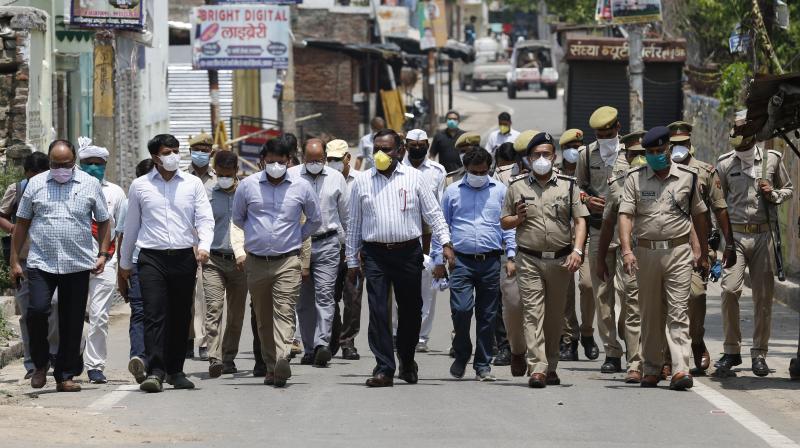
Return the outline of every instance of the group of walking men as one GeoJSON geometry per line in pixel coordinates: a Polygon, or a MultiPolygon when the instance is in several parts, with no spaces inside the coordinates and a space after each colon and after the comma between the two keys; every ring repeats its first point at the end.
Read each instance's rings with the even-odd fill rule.
{"type": "Polygon", "coordinates": [[[453,328],[451,376],[463,378],[470,360],[479,381],[495,381],[491,365],[510,365],[512,376],[527,376],[529,387],[558,385],[557,362],[576,359],[579,342],[590,360],[601,352],[593,340],[594,314],[606,356],[602,373],[622,372],[624,354],[626,381],[650,388],[669,378],[672,390],[692,387],[692,376],[707,371],[711,359],[704,343],[705,291],[718,251],[711,229],[717,227],[726,241],[722,254],[724,352],[715,367],[725,372],[742,363],[738,305],[746,266],[754,277],[755,327],[751,355],[754,374],[768,375],[766,360],[772,303],[771,222],[777,222],[776,206],[791,197],[793,189],[778,152],[765,150],[751,137],[731,137],[733,151],[720,156],[716,167],[695,159],[689,123],[679,122],[621,136],[617,110],[601,106],[589,119],[597,140],[587,145],[581,130],[566,130],[558,142],[546,131],[513,131],[509,114],[500,114],[498,128],[482,148],[480,135],[460,130],[458,113],[447,113],[448,126],[430,141],[422,129],[401,135],[373,120],[374,133],[361,140],[368,170],[353,172],[347,142],[312,138],[301,144],[288,132],[268,141],[261,150],[258,172],[239,180],[240,161],[234,152],[214,149],[211,137],[202,133],[190,140],[191,170],[182,172],[178,140],[168,134],[157,135],[147,144],[151,158],[141,161],[128,193],[104,179],[108,151],[82,138],[77,149],[68,140],[54,140],[46,155],[33,152],[24,163],[26,180],[9,187],[0,206],[0,226],[12,233],[9,265],[23,312],[27,375],[33,388],[43,388],[51,362],[58,391],[80,391],[75,379],[86,366],[90,382],[105,383],[106,339],[111,298],[115,285],[131,306],[129,369],[145,392],[161,392],[164,381],[179,389],[195,387],[183,371],[193,314],[202,322],[211,378],[235,372],[248,292],[250,299],[256,364],[252,373],[278,388],[288,383],[294,339],[302,340],[302,363],[324,368],[341,349],[343,358],[356,361],[362,290],[366,286],[369,309],[368,342],[377,362],[366,386],[392,387],[395,376],[411,384],[419,381],[415,352],[427,350],[436,290],[448,284],[453,328]],[[477,326],[474,350],[469,333],[473,315],[477,326]],[[84,344],[83,321],[88,309],[89,329],[84,344]],[[449,174],[434,158],[450,164],[449,174]],[[581,318],[576,319],[576,288],[581,318]],[[203,306],[195,308],[199,290],[203,306]]]}

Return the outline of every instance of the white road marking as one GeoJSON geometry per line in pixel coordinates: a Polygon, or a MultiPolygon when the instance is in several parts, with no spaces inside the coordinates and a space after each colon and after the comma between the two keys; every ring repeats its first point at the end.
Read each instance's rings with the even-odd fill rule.
{"type": "Polygon", "coordinates": [[[122,385],[91,403],[87,408],[95,410],[106,410],[110,409],[133,391],[138,390],[139,386],[137,385],[122,385]]]}
{"type": "Polygon", "coordinates": [[[692,390],[720,410],[724,411],[746,429],[766,442],[770,447],[777,448],[796,448],[800,447],[798,444],[774,429],[744,408],[714,389],[695,380],[692,390]]]}

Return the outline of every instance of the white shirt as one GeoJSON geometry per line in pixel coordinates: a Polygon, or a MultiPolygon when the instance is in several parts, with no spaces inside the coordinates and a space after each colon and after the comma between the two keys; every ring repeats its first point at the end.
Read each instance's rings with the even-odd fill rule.
{"type": "Polygon", "coordinates": [[[134,180],[129,191],[128,207],[124,231],[123,245],[120,256],[120,264],[123,269],[130,269],[134,248],[163,250],[170,249],[184,249],[196,246],[201,250],[209,251],[213,239],[214,221],[212,210],[204,184],[198,177],[179,171],[168,181],[164,180],[156,168],[151,172],[134,180]]]}
{"type": "MultiPolygon", "coordinates": [[[[101,183],[103,193],[106,199],[107,210],[110,216],[110,241],[114,241],[117,234],[116,230],[118,222],[125,217],[123,210],[126,205],[126,197],[123,189],[119,186],[104,179],[101,183]]],[[[99,245],[96,239],[93,239],[93,245],[96,252],[99,252],[99,245]]]]}
{"type": "Polygon", "coordinates": [[[360,139],[358,147],[360,152],[362,156],[362,171],[366,171],[374,166],[373,157],[373,132],[365,135],[360,139]]]}
{"type": "Polygon", "coordinates": [[[341,242],[344,242],[345,233],[349,210],[349,194],[347,181],[340,172],[327,166],[323,166],[323,171],[314,176],[307,172],[305,163],[288,169],[289,174],[293,176],[299,176],[307,180],[312,186],[318,198],[322,222],[320,226],[314,235],[320,235],[332,230],[337,230],[341,242]]]}
{"type": "Polygon", "coordinates": [[[357,256],[363,242],[397,243],[419,238],[422,233],[422,216],[432,229],[433,236],[444,245],[450,242],[450,233],[439,205],[432,191],[420,172],[399,162],[389,179],[374,168],[358,176],[351,186],[349,219],[347,228],[346,255],[348,267],[357,267],[359,263],[357,256]]]}
{"type": "Polygon", "coordinates": [[[495,130],[489,135],[486,146],[486,150],[487,149],[493,157],[498,147],[507,142],[514,143],[518,137],[520,133],[512,128],[508,134],[501,134],[499,129],[495,130]]]}
{"type": "Polygon", "coordinates": [[[403,160],[404,165],[417,169],[422,173],[423,177],[430,187],[438,203],[441,203],[441,199],[443,194],[445,178],[447,174],[445,168],[440,164],[427,158],[423,160],[419,167],[415,168],[411,163],[407,156],[403,160]]]}

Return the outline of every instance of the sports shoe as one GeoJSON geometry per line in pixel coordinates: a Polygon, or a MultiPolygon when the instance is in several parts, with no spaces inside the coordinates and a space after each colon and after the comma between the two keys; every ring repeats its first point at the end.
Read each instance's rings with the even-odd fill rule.
{"type": "Polygon", "coordinates": [[[133,375],[135,379],[138,384],[142,384],[146,378],[145,367],[144,361],[138,356],[134,356],[129,360],[128,367],[129,372],[133,375]]]}
{"type": "Polygon", "coordinates": [[[90,383],[95,384],[107,384],[107,379],[101,370],[96,369],[92,369],[87,371],[87,375],[90,383]]]}

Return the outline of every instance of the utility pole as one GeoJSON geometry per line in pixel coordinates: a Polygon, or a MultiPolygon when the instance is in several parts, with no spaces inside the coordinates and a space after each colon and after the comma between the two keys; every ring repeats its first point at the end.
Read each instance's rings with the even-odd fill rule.
{"type": "Polygon", "coordinates": [[[644,128],[643,99],[643,82],[644,64],[642,56],[643,36],[643,25],[634,24],[627,27],[629,50],[629,62],[628,67],[629,73],[630,99],[630,131],[640,130],[644,128]]]}
{"type": "MultiPolygon", "coordinates": [[[[211,131],[212,137],[216,138],[216,129],[219,122],[220,112],[219,83],[219,76],[217,70],[208,70],[209,95],[210,99],[210,111],[211,131]]],[[[214,5],[216,1],[212,0],[205,0],[205,5],[214,5]]]]}

